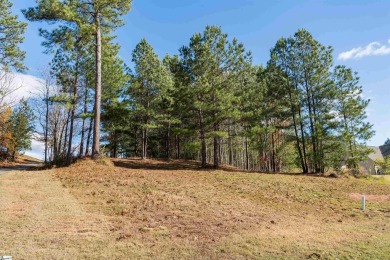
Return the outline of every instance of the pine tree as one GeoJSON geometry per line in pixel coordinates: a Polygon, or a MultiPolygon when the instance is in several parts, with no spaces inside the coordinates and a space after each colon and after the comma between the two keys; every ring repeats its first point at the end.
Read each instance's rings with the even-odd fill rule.
{"type": "Polygon", "coordinates": [[[102,34],[110,34],[112,30],[122,25],[121,16],[125,15],[131,8],[131,0],[82,0],[72,1],[46,0],[38,0],[37,7],[28,9],[23,11],[25,15],[29,20],[36,21],[44,20],[49,21],[67,22],[76,23],[80,28],[80,33],[88,35],[94,35],[95,47],[95,104],[94,123],[93,140],[92,155],[94,159],[100,157],[100,123],[101,105],[102,83],[102,34]]]}
{"type": "Polygon", "coordinates": [[[63,87],[63,92],[65,95],[63,100],[56,100],[66,102],[70,112],[70,120],[68,144],[66,155],[66,165],[69,166],[71,162],[72,153],[73,153],[72,149],[77,103],[79,96],[78,89],[79,91],[82,74],[82,68],[81,64],[83,61],[83,55],[86,53],[82,46],[86,43],[85,39],[81,38],[78,28],[74,29],[70,29],[69,27],[63,27],[59,30],[54,30],[50,35],[46,36],[47,41],[46,44],[53,44],[57,42],[58,47],[52,63],[52,72],[55,76],[59,85],[63,87]]]}
{"type": "Polygon", "coordinates": [[[23,35],[26,29],[27,25],[26,23],[18,21],[18,16],[12,15],[11,9],[13,4],[8,0],[0,0],[0,65],[2,70],[7,70],[13,68],[19,71],[23,71],[26,67],[22,64],[25,57],[25,52],[21,50],[18,45],[24,41],[24,37],[23,35]]]}
{"type": "Polygon", "coordinates": [[[141,155],[142,159],[147,159],[148,142],[150,130],[160,128],[162,127],[164,123],[169,121],[169,109],[172,101],[170,95],[173,83],[170,73],[155,53],[151,45],[143,38],[133,51],[132,60],[135,64],[134,73],[132,76],[130,91],[132,97],[136,115],[135,116],[138,120],[141,131],[142,139],[142,151],[141,155]]]}
{"type": "Polygon", "coordinates": [[[281,83],[278,87],[285,89],[287,93],[288,101],[287,103],[290,109],[290,115],[292,124],[294,131],[294,135],[296,144],[296,148],[298,152],[300,165],[303,173],[308,173],[308,167],[305,136],[303,123],[302,110],[302,105],[300,101],[303,99],[298,87],[300,80],[299,70],[295,63],[296,57],[295,59],[293,50],[294,44],[294,40],[291,38],[280,38],[277,42],[274,48],[271,49],[271,58],[269,62],[269,66],[278,68],[281,73],[277,73],[276,75],[281,83]]]}
{"type": "Polygon", "coordinates": [[[175,121],[171,121],[171,129],[174,139],[174,153],[176,159],[184,158],[193,159],[198,150],[199,150],[196,131],[198,123],[193,118],[197,116],[192,108],[193,105],[190,88],[188,88],[190,80],[189,75],[183,66],[183,62],[177,54],[172,57],[167,55],[164,59],[163,62],[170,72],[173,80],[173,88],[171,94],[173,101],[170,114],[175,121]]]}
{"type": "Polygon", "coordinates": [[[374,131],[372,129],[372,125],[365,121],[366,119],[366,109],[370,101],[362,98],[362,88],[359,84],[359,78],[357,74],[352,72],[352,70],[343,66],[336,66],[333,73],[334,82],[337,90],[337,95],[334,108],[336,111],[340,129],[340,140],[342,140],[342,154],[346,157],[340,159],[345,159],[348,167],[355,169],[357,169],[360,162],[364,160],[371,151],[365,145],[366,141],[370,139],[374,135],[374,131]]]}
{"type": "Polygon", "coordinates": [[[285,75],[284,80],[288,92],[292,118],[296,140],[296,144],[300,158],[302,168],[303,172],[324,172],[327,165],[326,153],[332,148],[327,145],[327,138],[331,138],[331,133],[335,127],[333,123],[333,117],[330,112],[332,108],[335,92],[330,75],[330,68],[332,65],[332,48],[323,46],[311,36],[311,34],[305,30],[298,30],[293,36],[287,39],[281,38],[271,52],[271,63],[281,69],[285,75]]]}
{"type": "Polygon", "coordinates": [[[189,46],[184,46],[180,51],[183,62],[184,70],[187,74],[188,83],[187,87],[192,99],[189,109],[195,112],[198,118],[198,128],[200,136],[201,146],[202,167],[206,167],[206,140],[209,136],[213,138],[213,147],[214,167],[218,169],[219,163],[219,153],[220,137],[226,137],[226,132],[220,129],[221,123],[231,117],[235,112],[238,101],[234,87],[246,65],[251,63],[251,54],[246,52],[243,45],[235,39],[228,41],[228,35],[223,33],[220,27],[214,26],[207,26],[203,34],[197,33],[190,40],[189,46]]]}
{"type": "Polygon", "coordinates": [[[265,68],[256,68],[256,82],[251,89],[251,91],[247,91],[244,100],[244,104],[247,104],[247,113],[244,119],[248,125],[248,133],[251,141],[259,151],[259,155],[261,163],[261,170],[267,172],[278,172],[283,169],[289,169],[291,166],[291,158],[286,158],[287,154],[286,152],[289,142],[287,137],[291,134],[288,131],[289,110],[288,103],[288,93],[286,88],[281,88],[283,85],[282,77],[278,73],[282,73],[278,68],[270,65],[265,68]]]}
{"type": "Polygon", "coordinates": [[[119,49],[119,45],[107,41],[112,39],[104,39],[103,46],[110,45],[110,48],[103,48],[102,63],[102,70],[103,74],[102,81],[103,90],[102,95],[102,123],[103,129],[106,134],[103,138],[107,139],[109,142],[108,148],[110,152],[110,156],[114,158],[117,157],[118,153],[127,148],[122,147],[122,140],[126,139],[126,135],[131,127],[133,121],[129,112],[128,111],[128,103],[122,99],[126,97],[125,94],[129,84],[130,76],[126,73],[127,68],[122,59],[120,59],[118,55],[119,49]]]}
{"type": "Polygon", "coordinates": [[[13,110],[9,120],[10,120],[11,124],[10,128],[12,135],[11,146],[12,160],[14,160],[17,153],[27,149],[31,149],[31,144],[32,136],[34,129],[34,115],[32,110],[28,104],[25,100],[21,100],[18,106],[13,110]]]}

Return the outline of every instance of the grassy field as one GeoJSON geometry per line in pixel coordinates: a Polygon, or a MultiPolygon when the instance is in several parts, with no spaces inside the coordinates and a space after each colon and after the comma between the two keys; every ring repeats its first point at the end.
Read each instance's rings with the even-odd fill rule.
{"type": "Polygon", "coordinates": [[[0,255],[13,255],[15,259],[105,259],[311,259],[388,259],[390,252],[390,184],[383,178],[362,179],[348,178],[327,178],[314,176],[246,173],[236,172],[232,169],[200,171],[196,162],[121,160],[117,159],[113,164],[107,162],[98,164],[91,161],[79,162],[71,167],[44,171],[9,173],[0,176],[0,206],[2,210],[0,217],[0,255]],[[361,193],[367,196],[367,209],[364,213],[359,209],[361,193]]]}
{"type": "Polygon", "coordinates": [[[382,175],[373,175],[372,177],[380,180],[384,182],[386,182],[390,184],[390,175],[380,176],[382,175]]]}

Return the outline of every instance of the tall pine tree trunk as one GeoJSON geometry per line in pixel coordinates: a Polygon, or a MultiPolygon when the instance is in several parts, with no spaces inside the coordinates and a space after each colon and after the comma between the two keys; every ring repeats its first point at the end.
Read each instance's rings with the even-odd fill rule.
{"type": "Polygon", "coordinates": [[[136,126],[134,129],[134,154],[137,158],[139,156],[138,141],[138,129],[136,126]]]}
{"type": "Polygon", "coordinates": [[[271,169],[274,174],[276,171],[276,159],[275,156],[276,158],[275,144],[276,146],[275,141],[275,133],[271,133],[271,169]]]}
{"type": "Polygon", "coordinates": [[[317,126],[318,122],[318,118],[314,96],[313,98],[313,108],[314,122],[313,129],[314,127],[314,132],[316,136],[316,141],[317,161],[318,167],[316,168],[316,172],[318,173],[324,171],[322,170],[324,167],[324,153],[322,143],[322,136],[319,135],[319,132],[317,126]]]}
{"type": "Polygon", "coordinates": [[[147,143],[148,137],[148,133],[147,128],[146,128],[142,130],[142,160],[146,159],[147,157],[147,151],[148,141],[147,143]]]}
{"type": "Polygon", "coordinates": [[[72,150],[73,132],[74,126],[75,108],[75,104],[73,104],[73,106],[71,110],[70,117],[69,135],[68,147],[66,155],[66,165],[69,166],[71,162],[72,150]]]}
{"type": "Polygon", "coordinates": [[[44,137],[45,143],[45,165],[48,161],[48,136],[49,118],[49,87],[47,83],[46,84],[46,95],[45,100],[46,110],[45,127],[44,137]]]}
{"type": "Polygon", "coordinates": [[[202,109],[199,109],[199,122],[200,130],[201,148],[201,166],[202,168],[206,168],[207,164],[207,150],[205,137],[204,122],[203,113],[202,109]]]}
{"type": "Polygon", "coordinates": [[[203,129],[202,129],[200,134],[201,136],[201,166],[202,168],[206,168],[207,164],[207,149],[205,137],[205,133],[203,129]]]}
{"type": "Polygon", "coordinates": [[[170,159],[170,124],[169,122],[168,127],[166,132],[165,141],[165,145],[166,155],[165,153],[166,159],[170,159]]]}
{"type": "Polygon", "coordinates": [[[233,165],[233,155],[232,146],[232,142],[231,138],[229,138],[228,143],[228,163],[229,165],[233,165]]]}
{"type": "Polygon", "coordinates": [[[295,108],[292,97],[291,89],[287,86],[288,87],[290,103],[291,103],[291,110],[293,121],[294,130],[295,136],[296,144],[298,151],[300,161],[302,170],[305,173],[307,173],[307,170],[305,162],[305,158],[304,158],[300,143],[300,140],[298,132],[298,123],[297,121],[295,108]]]}
{"type": "Polygon", "coordinates": [[[312,157],[313,161],[314,170],[317,174],[319,171],[318,163],[317,146],[317,136],[315,131],[314,128],[313,118],[314,118],[312,103],[312,100],[309,87],[307,81],[305,81],[305,85],[307,102],[309,115],[309,120],[311,136],[312,143],[313,155],[312,157]]]}
{"type": "Polygon", "coordinates": [[[72,152],[72,148],[73,134],[74,122],[74,118],[75,112],[73,108],[72,111],[70,121],[70,125],[68,146],[66,160],[66,165],[69,166],[71,162],[72,152]]]}
{"type": "MultiPolygon", "coordinates": [[[[214,136],[214,167],[216,170],[219,166],[219,136],[215,135],[214,136]]],[[[214,131],[217,132],[219,130],[218,125],[217,123],[214,123],[214,131]]]]}
{"type": "Polygon", "coordinates": [[[64,136],[64,141],[62,150],[62,154],[63,156],[67,154],[67,149],[66,149],[68,142],[68,133],[69,125],[70,113],[71,113],[69,109],[67,116],[65,127],[64,136]]]}
{"type": "Polygon", "coordinates": [[[306,173],[308,173],[307,157],[306,148],[306,144],[304,132],[303,120],[301,114],[301,109],[299,106],[298,111],[299,119],[300,129],[302,141],[303,160],[304,164],[304,168],[303,172],[306,173]]]}
{"type": "Polygon", "coordinates": [[[53,160],[57,158],[58,156],[58,131],[57,133],[58,129],[58,122],[57,118],[54,119],[53,140],[53,160]]]}
{"type": "Polygon", "coordinates": [[[233,159],[232,144],[231,129],[231,125],[229,122],[228,131],[228,152],[229,156],[228,154],[229,160],[228,158],[229,165],[232,165],[233,163],[233,159]]]}
{"type": "Polygon", "coordinates": [[[112,139],[111,139],[113,144],[112,151],[111,149],[110,156],[112,158],[117,158],[118,143],[117,138],[117,131],[113,131],[115,132],[112,135],[112,139]]]}
{"type": "Polygon", "coordinates": [[[179,161],[180,157],[180,139],[179,135],[176,135],[175,140],[176,144],[175,148],[176,146],[176,159],[178,159],[179,161]]]}
{"type": "Polygon", "coordinates": [[[82,124],[81,135],[80,142],[80,146],[79,153],[78,157],[81,158],[83,157],[84,147],[85,131],[85,123],[86,119],[84,118],[83,117],[82,124]]]}
{"type": "Polygon", "coordinates": [[[86,120],[85,115],[86,115],[88,111],[87,112],[88,98],[88,87],[86,83],[85,88],[85,92],[84,103],[83,112],[84,116],[82,122],[81,138],[80,143],[80,148],[79,157],[82,157],[84,152],[84,148],[85,130],[85,126],[86,120]]]}
{"type": "Polygon", "coordinates": [[[100,125],[101,103],[101,82],[102,74],[101,76],[102,71],[101,56],[102,55],[101,50],[102,47],[101,34],[100,15],[98,12],[95,16],[96,36],[96,80],[95,85],[96,83],[95,90],[95,103],[94,124],[93,139],[92,156],[94,160],[100,157],[100,125]]]}
{"type": "MultiPolygon", "coordinates": [[[[71,113],[71,117],[69,139],[67,155],[66,160],[66,165],[68,166],[71,164],[72,150],[73,135],[74,129],[74,125],[75,115],[77,100],[77,92],[78,78],[79,62],[79,58],[80,54],[78,52],[76,60],[75,73],[75,79],[73,83],[73,94],[71,103],[72,105],[71,113]]],[[[78,48],[76,45],[76,49],[78,48]]]]}
{"type": "Polygon", "coordinates": [[[249,158],[248,143],[248,138],[246,135],[245,140],[245,170],[249,170],[249,158]]]}
{"type": "MultiPolygon", "coordinates": [[[[87,137],[85,151],[85,156],[89,156],[89,150],[91,138],[92,134],[94,118],[92,117],[90,117],[90,123],[89,125],[87,137]]],[[[95,106],[93,109],[94,112],[95,108],[95,106]]]]}

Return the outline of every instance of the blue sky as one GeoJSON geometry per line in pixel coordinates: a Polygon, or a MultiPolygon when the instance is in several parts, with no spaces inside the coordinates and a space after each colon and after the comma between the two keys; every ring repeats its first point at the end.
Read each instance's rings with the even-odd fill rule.
{"type": "MultiPolygon", "coordinates": [[[[360,0],[317,0],[307,1],[289,0],[279,1],[239,0],[133,0],[133,9],[125,18],[126,25],[116,31],[118,44],[122,45],[120,55],[131,67],[131,52],[137,43],[144,37],[152,44],[158,54],[162,57],[166,54],[175,54],[180,47],[188,43],[190,38],[193,33],[202,31],[206,25],[218,25],[222,27],[223,31],[243,42],[247,49],[252,51],[255,64],[265,65],[269,57],[269,51],[280,37],[287,37],[293,34],[297,29],[302,28],[309,30],[318,41],[325,45],[331,45],[334,49],[334,65],[342,64],[346,65],[359,73],[364,91],[364,96],[371,99],[371,103],[368,109],[368,120],[372,123],[377,134],[368,144],[375,145],[381,145],[390,135],[390,72],[390,1],[360,0]]],[[[29,23],[25,41],[22,47],[27,53],[26,64],[30,69],[27,73],[34,76],[38,76],[38,69],[45,66],[51,59],[50,55],[43,54],[44,49],[41,45],[42,40],[38,35],[38,28],[47,26],[47,23],[29,23]]],[[[35,0],[14,0],[14,12],[22,16],[20,9],[34,6],[35,0]]]]}

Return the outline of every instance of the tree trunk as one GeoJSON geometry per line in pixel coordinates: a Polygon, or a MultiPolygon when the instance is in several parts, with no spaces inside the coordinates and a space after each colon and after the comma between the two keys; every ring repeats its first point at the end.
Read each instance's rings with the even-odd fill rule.
{"type": "Polygon", "coordinates": [[[304,166],[303,173],[308,173],[309,171],[309,167],[308,169],[307,162],[306,147],[305,134],[303,130],[303,123],[301,113],[301,108],[300,110],[299,108],[298,113],[300,119],[299,122],[300,126],[302,141],[302,146],[303,158],[304,166]]]}
{"type": "Polygon", "coordinates": [[[147,138],[148,132],[147,134],[147,129],[143,129],[142,132],[142,160],[146,159],[147,157],[147,138]]]}
{"type": "Polygon", "coordinates": [[[48,135],[49,117],[49,95],[50,95],[49,91],[49,87],[46,82],[46,95],[45,99],[46,109],[45,129],[44,137],[45,143],[45,165],[48,161],[48,135]]]}
{"type": "Polygon", "coordinates": [[[94,126],[93,136],[92,159],[96,159],[100,157],[100,125],[101,103],[101,76],[102,70],[101,72],[102,67],[101,60],[101,34],[100,15],[98,12],[95,17],[96,35],[96,66],[95,99],[95,103],[94,126]]]}
{"type": "Polygon", "coordinates": [[[317,173],[321,172],[324,164],[324,157],[322,143],[322,138],[319,134],[319,132],[317,126],[318,120],[316,104],[316,100],[312,92],[311,94],[313,102],[312,106],[313,110],[313,118],[314,120],[313,127],[316,138],[316,144],[317,166],[316,171],[317,173]]]}
{"type": "MultiPolygon", "coordinates": [[[[214,135],[214,166],[215,169],[218,169],[219,165],[219,136],[214,135]]],[[[217,132],[219,130],[218,125],[217,123],[214,123],[214,131],[217,132]]]]}
{"type": "Polygon", "coordinates": [[[200,133],[201,141],[201,166],[202,168],[206,168],[207,164],[207,150],[205,137],[205,133],[203,129],[202,128],[200,133]]]}
{"type": "Polygon", "coordinates": [[[307,157],[306,150],[306,142],[305,140],[303,122],[301,114],[301,110],[299,107],[298,112],[298,113],[300,120],[300,127],[302,142],[302,148],[303,154],[304,168],[303,172],[306,173],[308,173],[307,157]]]}
{"type": "Polygon", "coordinates": [[[112,150],[110,154],[111,158],[117,158],[117,150],[118,146],[117,137],[117,133],[118,132],[114,131],[112,140],[113,144],[112,150]]]}
{"type": "MultiPolygon", "coordinates": [[[[88,130],[87,140],[86,141],[85,156],[89,156],[89,151],[91,136],[92,135],[93,123],[94,120],[91,116],[90,119],[90,124],[88,130]]],[[[94,112],[95,108],[95,106],[93,109],[94,112]]]]}
{"type": "Polygon", "coordinates": [[[53,137],[53,159],[56,159],[58,156],[58,132],[57,134],[58,128],[58,122],[56,117],[54,122],[53,137]]]}
{"type": "Polygon", "coordinates": [[[228,149],[229,157],[228,162],[229,160],[229,165],[232,165],[233,164],[233,160],[232,143],[231,130],[231,126],[229,123],[228,130],[228,149]]]}
{"type": "Polygon", "coordinates": [[[207,150],[205,136],[204,124],[203,113],[202,109],[199,109],[199,122],[200,130],[201,148],[201,166],[202,168],[206,168],[207,164],[207,150]]]}
{"type": "Polygon", "coordinates": [[[69,141],[67,154],[66,161],[66,165],[68,166],[71,164],[72,150],[73,135],[74,129],[74,125],[75,113],[77,101],[77,90],[78,80],[79,60],[79,54],[80,56],[79,52],[77,55],[75,69],[75,79],[73,83],[73,95],[71,105],[72,103],[71,118],[70,126],[69,141]]]}
{"type": "Polygon", "coordinates": [[[85,130],[85,126],[86,120],[85,115],[86,115],[88,111],[87,112],[88,98],[88,85],[86,82],[85,86],[85,90],[84,105],[83,112],[84,116],[82,122],[81,138],[80,143],[80,148],[79,157],[81,157],[83,156],[84,148],[85,130]]]}
{"type": "Polygon", "coordinates": [[[176,143],[176,159],[179,160],[180,158],[180,138],[177,134],[175,139],[176,143]]]}
{"type": "Polygon", "coordinates": [[[134,154],[137,158],[139,156],[138,141],[138,130],[136,126],[134,129],[134,154]]]}
{"type": "MultiPolygon", "coordinates": [[[[66,158],[66,166],[69,166],[71,162],[72,150],[73,133],[74,123],[75,111],[75,107],[72,107],[70,118],[70,124],[69,135],[68,148],[66,158]]],[[[75,104],[72,105],[75,106],[75,104]]]]}
{"type": "Polygon", "coordinates": [[[310,91],[307,80],[305,82],[306,96],[308,108],[309,116],[309,120],[311,136],[313,153],[313,158],[312,156],[313,162],[313,167],[315,172],[318,173],[319,170],[318,165],[317,158],[318,160],[317,151],[317,138],[316,133],[314,129],[313,117],[314,117],[312,109],[312,104],[310,91]]]}
{"type": "Polygon", "coordinates": [[[304,156],[301,148],[299,135],[298,132],[298,123],[296,117],[296,112],[293,97],[292,99],[292,95],[290,87],[290,83],[291,82],[287,81],[287,85],[290,103],[291,107],[291,111],[293,120],[294,129],[296,144],[298,151],[301,166],[303,173],[307,173],[307,169],[304,156]]]}
{"type": "Polygon", "coordinates": [[[276,163],[275,156],[276,158],[275,153],[276,153],[275,150],[275,140],[274,133],[271,133],[271,169],[274,174],[276,171],[276,163]]]}
{"type": "Polygon", "coordinates": [[[65,127],[64,137],[64,141],[62,150],[62,154],[63,156],[67,153],[66,149],[68,142],[68,131],[69,125],[70,111],[68,111],[65,127]]]}
{"type": "Polygon", "coordinates": [[[167,133],[166,131],[165,143],[166,149],[165,147],[166,151],[166,159],[169,159],[170,157],[170,122],[168,125],[167,133]]]}
{"type": "Polygon", "coordinates": [[[249,161],[248,146],[248,139],[249,138],[245,137],[245,170],[249,170],[249,161]]]}
{"type": "MultiPolygon", "coordinates": [[[[65,125],[60,126],[62,125],[60,125],[59,133],[60,133],[59,139],[57,153],[58,151],[58,156],[61,156],[62,152],[62,147],[63,137],[64,133],[65,125]]],[[[61,123],[60,121],[59,123],[61,123]]]]}

